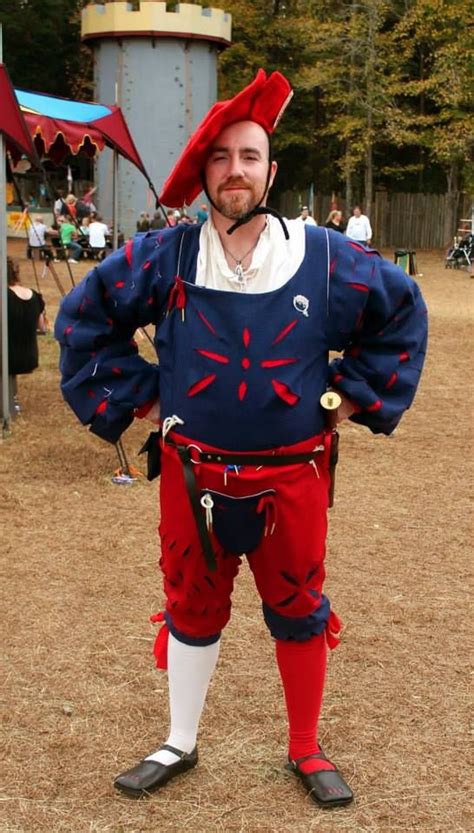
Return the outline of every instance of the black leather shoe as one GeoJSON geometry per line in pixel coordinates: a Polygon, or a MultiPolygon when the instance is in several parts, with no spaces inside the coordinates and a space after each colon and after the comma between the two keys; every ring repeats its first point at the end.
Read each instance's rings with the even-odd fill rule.
{"type": "Polygon", "coordinates": [[[294,760],[290,760],[286,767],[290,771],[294,773],[301,780],[308,792],[312,800],[321,807],[329,809],[335,807],[347,805],[353,801],[354,796],[352,791],[341,775],[338,770],[321,770],[311,773],[304,773],[298,766],[306,760],[317,758],[328,761],[323,752],[320,752],[294,760]]]}
{"type": "Polygon", "coordinates": [[[128,796],[134,798],[145,796],[159,789],[176,776],[196,766],[198,759],[197,747],[190,753],[183,752],[169,745],[165,744],[159,748],[171,752],[178,756],[180,760],[168,765],[152,760],[143,760],[136,766],[119,775],[114,781],[114,787],[128,796]]]}

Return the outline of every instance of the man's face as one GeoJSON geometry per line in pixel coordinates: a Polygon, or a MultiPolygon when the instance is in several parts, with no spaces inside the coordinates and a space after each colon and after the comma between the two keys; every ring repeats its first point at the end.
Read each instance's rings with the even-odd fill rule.
{"type": "MultiPolygon", "coordinates": [[[[244,121],[231,125],[220,133],[210,151],[205,169],[205,175],[208,192],[219,212],[228,219],[237,220],[249,212],[259,203],[265,204],[264,196],[268,173],[269,159],[269,141],[264,129],[254,122],[244,121]]],[[[269,186],[272,184],[277,168],[276,162],[272,162],[269,186]]]]}
{"type": "Polygon", "coordinates": [[[361,215],[361,210],[359,207],[355,207],[353,211],[353,215],[356,217],[360,217],[361,215]]]}
{"type": "Polygon", "coordinates": [[[303,208],[301,212],[301,216],[303,220],[307,219],[309,215],[309,212],[307,208],[303,208]]]}

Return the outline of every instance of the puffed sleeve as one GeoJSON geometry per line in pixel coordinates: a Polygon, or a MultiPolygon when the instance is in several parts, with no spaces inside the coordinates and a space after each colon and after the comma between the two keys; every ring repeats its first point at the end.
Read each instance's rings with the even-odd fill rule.
{"type": "Polygon", "coordinates": [[[350,418],[355,422],[365,425],[374,433],[390,434],[413,401],[423,366],[427,342],[427,310],[418,285],[401,269],[383,258],[375,250],[367,250],[355,243],[344,240],[340,243],[332,234],[330,238],[331,250],[328,313],[328,335],[330,349],[342,352],[342,357],[334,359],[330,366],[330,384],[348,397],[356,406],[357,412],[350,418]]]}
{"type": "Polygon", "coordinates": [[[64,398],[84,425],[90,425],[90,430],[107,441],[116,442],[124,430],[131,424],[136,410],[157,399],[159,395],[159,370],[157,365],[148,362],[140,355],[134,337],[135,330],[158,320],[163,302],[159,284],[158,254],[152,240],[143,235],[138,235],[94,269],[63,299],[55,326],[55,335],[61,346],[60,368],[62,376],[61,388],[64,398]]]}

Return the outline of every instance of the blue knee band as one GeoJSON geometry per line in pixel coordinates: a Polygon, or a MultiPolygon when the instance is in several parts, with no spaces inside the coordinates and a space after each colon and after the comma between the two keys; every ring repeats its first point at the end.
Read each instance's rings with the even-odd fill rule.
{"type": "Polygon", "coordinates": [[[325,630],[330,614],[330,605],[329,600],[325,595],[321,595],[321,605],[312,613],[304,617],[286,617],[276,612],[263,602],[262,606],[265,622],[270,631],[271,635],[276,639],[286,641],[292,640],[300,642],[309,640],[312,636],[321,634],[325,630]]]}
{"type": "Polygon", "coordinates": [[[178,641],[191,646],[207,646],[217,642],[221,636],[221,632],[205,637],[192,637],[178,630],[173,624],[170,614],[165,612],[164,617],[169,631],[178,641]]]}

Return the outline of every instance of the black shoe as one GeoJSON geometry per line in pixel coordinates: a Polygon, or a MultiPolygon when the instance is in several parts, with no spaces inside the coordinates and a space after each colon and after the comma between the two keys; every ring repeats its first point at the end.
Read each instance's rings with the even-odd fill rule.
{"type": "Polygon", "coordinates": [[[353,801],[354,796],[352,791],[341,775],[338,770],[321,770],[310,773],[304,773],[298,766],[306,760],[317,758],[324,760],[328,760],[322,752],[313,754],[294,760],[290,760],[286,767],[290,771],[294,773],[301,780],[308,792],[312,800],[321,807],[329,809],[335,807],[347,805],[353,801]]]}
{"type": "Polygon", "coordinates": [[[176,776],[196,766],[198,759],[197,747],[190,753],[183,752],[164,743],[160,748],[171,752],[178,756],[180,760],[168,765],[152,760],[143,760],[136,766],[119,775],[114,781],[114,787],[128,796],[134,798],[145,796],[159,789],[176,776]]]}

